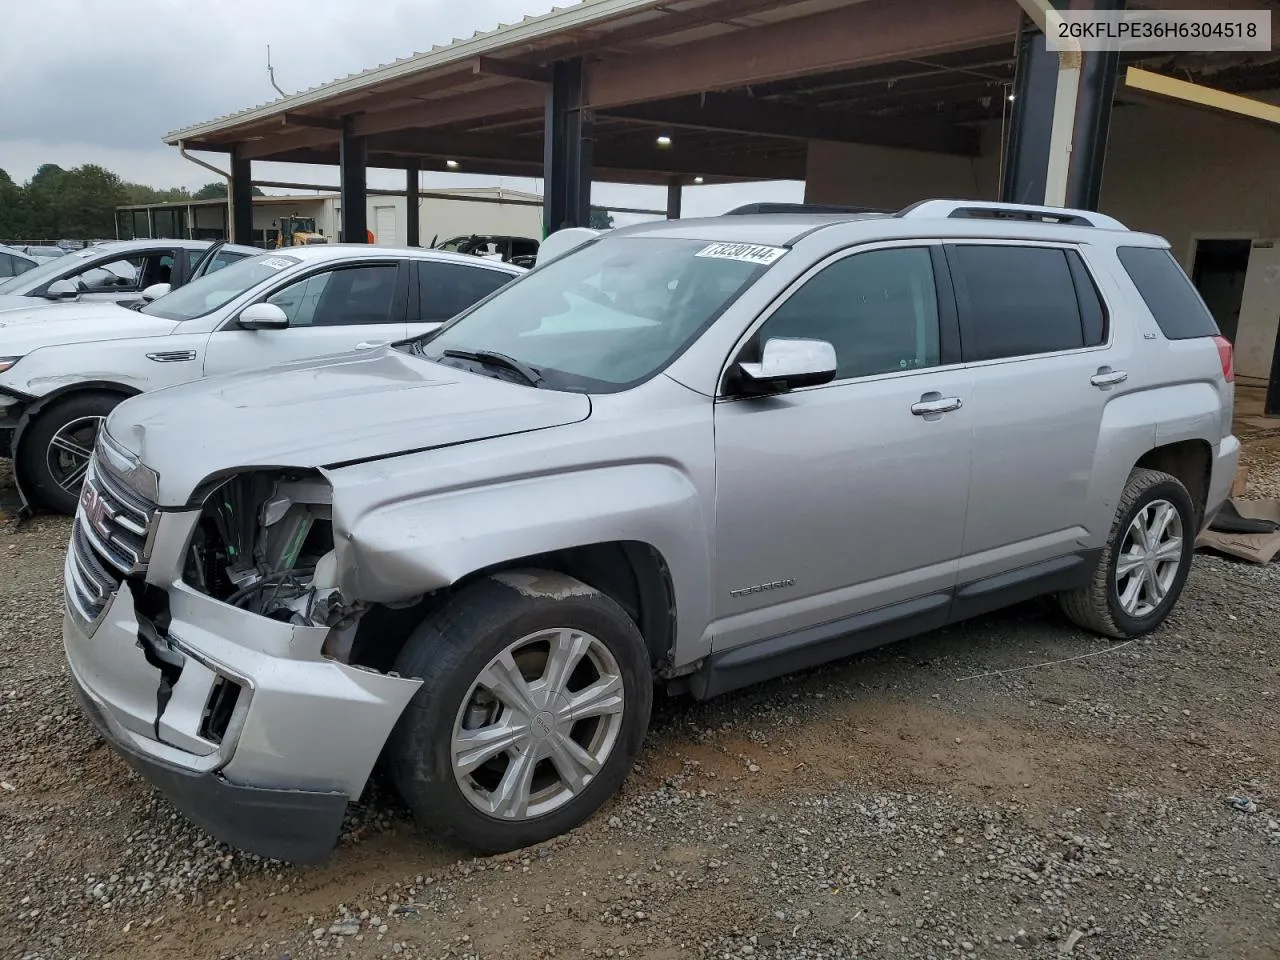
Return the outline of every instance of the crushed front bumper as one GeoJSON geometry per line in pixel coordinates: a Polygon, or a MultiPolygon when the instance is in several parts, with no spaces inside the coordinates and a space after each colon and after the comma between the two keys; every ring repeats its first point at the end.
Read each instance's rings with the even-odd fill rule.
{"type": "Polygon", "coordinates": [[[137,748],[135,738],[111,721],[105,708],[86,689],[72,669],[72,687],[86,716],[119,754],[193,823],[230,845],[270,858],[297,863],[319,862],[326,858],[336,842],[348,800],[344,794],[260,788],[229,783],[215,772],[203,772],[160,759],[137,748]]]}
{"type": "MultiPolygon", "coordinates": [[[[177,569],[193,517],[159,512],[149,546],[148,590],[163,589],[168,606],[166,630],[138,610],[130,580],[119,584],[90,622],[71,594],[86,581],[85,544],[73,545],[64,576],[68,599],[64,623],[64,645],[72,681],[85,712],[112,746],[193,821],[229,844],[268,857],[300,862],[324,859],[336,840],[346,803],[359,796],[389,733],[421,682],[343,664],[320,655],[326,628],[283,624],[219,602],[158,571],[177,569]]],[[[96,586],[108,573],[100,563],[94,573],[96,586]]],[[[82,508],[74,523],[86,524],[82,508]]]]}

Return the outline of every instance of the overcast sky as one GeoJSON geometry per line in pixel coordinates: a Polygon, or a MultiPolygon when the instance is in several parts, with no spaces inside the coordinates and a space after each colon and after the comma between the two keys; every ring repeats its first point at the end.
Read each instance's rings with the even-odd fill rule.
{"type": "MultiPolygon", "coordinates": [[[[196,187],[214,178],[160,142],[164,133],[277,98],[266,73],[266,48],[269,43],[277,83],[289,94],[507,23],[552,10],[549,0],[87,0],[0,0],[4,10],[0,39],[0,167],[22,183],[44,162],[70,167],[95,162],[130,180],[158,187],[196,187]]],[[[760,199],[799,200],[802,189],[797,183],[686,188],[684,215],[715,214],[741,202],[760,199]]],[[[663,208],[665,189],[597,184],[592,197],[598,204],[663,208]]],[[[298,165],[254,163],[254,178],[337,183],[337,169],[298,165]]],[[[424,185],[465,186],[498,182],[492,178],[424,174],[424,185]]],[[[370,172],[370,186],[402,187],[402,174],[370,172]]],[[[504,185],[541,193],[540,182],[505,178],[504,185]]],[[[205,156],[225,168],[225,154],[205,156]]]]}

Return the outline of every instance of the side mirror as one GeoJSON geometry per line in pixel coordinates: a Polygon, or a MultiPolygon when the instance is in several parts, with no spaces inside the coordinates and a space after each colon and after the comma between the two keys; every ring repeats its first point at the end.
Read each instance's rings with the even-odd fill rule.
{"type": "Polygon", "coordinates": [[[837,357],[833,345],[825,340],[771,338],[764,344],[760,363],[739,362],[742,392],[750,394],[760,394],[784,392],[797,388],[824,384],[834,379],[837,368],[837,357]]]}
{"type": "Polygon", "coordinates": [[[58,300],[63,299],[75,299],[79,294],[77,287],[72,281],[65,279],[60,279],[50,284],[46,291],[45,296],[50,299],[58,300]]]}
{"type": "Polygon", "coordinates": [[[254,330],[285,329],[289,326],[289,318],[282,309],[274,304],[263,302],[248,306],[240,314],[238,320],[239,324],[243,329],[254,330]]]}
{"type": "Polygon", "coordinates": [[[149,286],[142,291],[141,296],[142,300],[148,303],[157,299],[167,294],[171,291],[171,284],[167,283],[157,283],[149,286]]]}

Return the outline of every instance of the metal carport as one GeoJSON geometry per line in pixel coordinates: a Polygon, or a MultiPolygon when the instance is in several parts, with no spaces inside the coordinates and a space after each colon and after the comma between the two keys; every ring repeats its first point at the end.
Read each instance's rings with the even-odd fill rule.
{"type": "MultiPolygon", "coordinates": [[[[678,213],[681,188],[686,184],[804,178],[810,141],[834,141],[972,158],[1007,144],[1000,191],[1006,199],[1042,198],[1056,56],[1037,49],[1017,0],[587,0],[570,7],[437,48],[272,102],[169,134],[165,141],[189,150],[227,152],[231,156],[233,233],[238,241],[248,230],[253,161],[280,161],[338,165],[343,196],[341,240],[363,242],[367,166],[404,170],[411,203],[417,192],[419,170],[545,177],[544,229],[588,222],[591,180],[668,185],[669,213],[678,213]]],[[[1118,59],[1086,53],[1075,122],[1071,198],[1083,205],[1095,204],[1118,59]]],[[[1183,6],[1176,0],[1140,0],[1131,6],[1183,6]]],[[[1091,6],[1114,7],[1117,0],[1084,0],[1091,6]]],[[[1175,64],[1180,73],[1197,80],[1194,69],[1175,64]]]]}

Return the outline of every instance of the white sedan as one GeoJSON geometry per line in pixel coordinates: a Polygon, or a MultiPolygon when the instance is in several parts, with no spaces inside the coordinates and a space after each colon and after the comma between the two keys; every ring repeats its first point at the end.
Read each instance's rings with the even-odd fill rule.
{"type": "Polygon", "coordinates": [[[205,377],[356,350],[368,350],[428,332],[526,271],[513,265],[437,251],[348,245],[300,246],[245,259],[200,278],[135,310],[113,303],[79,303],[0,313],[0,454],[9,453],[21,498],[67,514],[73,512],[99,426],[112,409],[128,396],[205,377]]]}

